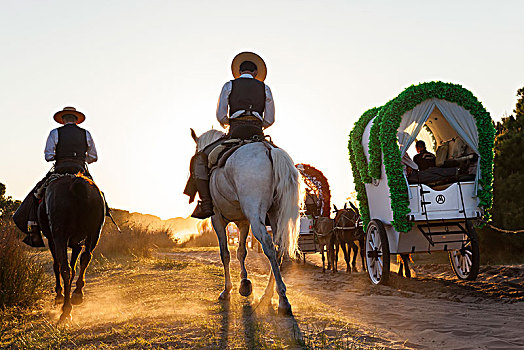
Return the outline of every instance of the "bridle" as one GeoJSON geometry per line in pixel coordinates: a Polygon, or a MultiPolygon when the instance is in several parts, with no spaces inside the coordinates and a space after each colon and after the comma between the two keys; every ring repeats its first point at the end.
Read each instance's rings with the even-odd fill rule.
{"type": "Polygon", "coordinates": [[[351,219],[348,215],[349,211],[348,209],[341,209],[337,211],[337,215],[335,219],[335,225],[334,230],[355,230],[360,226],[362,226],[362,221],[359,214],[353,211],[353,213],[357,216],[355,217],[351,217],[351,219]],[[349,226],[339,226],[340,221],[341,217],[351,222],[355,222],[353,227],[349,226]]]}

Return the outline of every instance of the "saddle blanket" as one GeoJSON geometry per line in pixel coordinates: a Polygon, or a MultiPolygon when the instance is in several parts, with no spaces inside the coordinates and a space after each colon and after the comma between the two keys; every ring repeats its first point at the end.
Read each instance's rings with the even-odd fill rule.
{"type": "Polygon", "coordinates": [[[217,146],[209,153],[208,158],[208,166],[211,171],[217,168],[223,167],[230,156],[237,150],[244,145],[256,142],[262,142],[267,149],[269,150],[276,147],[270,141],[264,140],[253,140],[249,139],[245,140],[241,139],[230,139],[226,140],[217,146]]]}

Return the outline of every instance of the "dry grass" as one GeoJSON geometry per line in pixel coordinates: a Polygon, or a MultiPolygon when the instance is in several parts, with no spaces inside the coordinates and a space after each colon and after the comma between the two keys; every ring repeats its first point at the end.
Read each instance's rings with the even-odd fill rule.
{"type": "Polygon", "coordinates": [[[136,257],[140,258],[145,257],[150,257],[153,251],[158,248],[163,248],[174,247],[175,243],[170,239],[169,229],[157,229],[126,221],[119,224],[121,232],[117,230],[115,225],[109,221],[106,221],[98,244],[94,252],[95,258],[101,258],[136,257]]]}
{"type": "MultiPolygon", "coordinates": [[[[267,276],[252,275],[252,279],[255,286],[255,298],[243,298],[233,289],[231,302],[220,302],[216,299],[223,285],[223,268],[217,264],[199,262],[191,254],[204,253],[203,249],[187,249],[188,258],[151,258],[127,261],[110,261],[101,268],[87,271],[86,302],[73,310],[73,323],[66,329],[54,326],[60,311],[49,306],[32,313],[1,313],[0,347],[42,349],[56,348],[67,349],[169,349],[182,348],[205,349],[343,349],[376,348],[375,342],[365,337],[343,317],[337,316],[333,309],[323,302],[296,292],[290,295],[295,306],[295,317],[281,317],[276,314],[275,304],[270,308],[259,307],[257,299],[265,285],[267,276]]],[[[216,249],[209,249],[208,254],[217,254],[216,249]]],[[[236,277],[239,271],[234,267],[232,272],[236,277]]],[[[235,277],[233,283],[238,287],[238,281],[235,277]]]]}
{"type": "Polygon", "coordinates": [[[22,307],[31,307],[42,298],[48,285],[48,276],[46,275],[44,266],[33,256],[29,252],[28,248],[24,247],[20,240],[17,228],[11,222],[4,220],[0,220],[0,309],[13,306],[22,307]]]}

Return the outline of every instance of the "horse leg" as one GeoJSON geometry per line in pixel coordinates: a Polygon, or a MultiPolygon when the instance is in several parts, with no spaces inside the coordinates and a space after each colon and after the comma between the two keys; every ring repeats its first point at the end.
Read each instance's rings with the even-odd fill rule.
{"type": "Polygon", "coordinates": [[[246,222],[236,224],[239,228],[239,245],[237,251],[237,258],[240,262],[241,272],[240,274],[241,280],[239,291],[241,295],[246,297],[252,294],[252,285],[251,281],[247,277],[247,271],[245,265],[245,261],[247,254],[246,244],[247,236],[249,232],[249,224],[246,222]]]}
{"type": "Polygon", "coordinates": [[[362,271],[364,272],[366,271],[365,258],[365,240],[366,239],[362,238],[359,240],[360,258],[361,256],[362,271]]]}
{"type": "Polygon", "coordinates": [[[270,235],[269,235],[264,224],[265,215],[262,217],[247,212],[245,214],[249,219],[253,233],[257,240],[262,243],[263,250],[270,263],[274,275],[277,292],[279,296],[279,303],[278,312],[281,314],[292,315],[291,306],[286,295],[286,287],[283,281],[280,270],[279,262],[277,258],[277,253],[270,235]]]}
{"type": "Polygon", "coordinates": [[[219,215],[214,215],[211,220],[212,220],[212,224],[217,236],[219,243],[221,258],[224,268],[225,285],[224,289],[219,296],[219,300],[228,300],[230,297],[230,292],[232,288],[232,285],[229,267],[230,259],[230,253],[228,247],[227,235],[225,229],[227,224],[223,218],[219,215]]]}
{"type": "Polygon", "coordinates": [[[95,247],[86,245],[86,249],[82,254],[80,258],[80,267],[79,276],[76,282],[76,287],[72,295],[71,301],[73,305],[80,305],[83,301],[83,288],[85,285],[85,273],[88,266],[92,258],[92,251],[95,247]]]}
{"type": "Polygon", "coordinates": [[[49,237],[48,242],[49,248],[51,252],[51,254],[53,258],[53,268],[55,276],[55,290],[56,294],[55,301],[55,305],[62,304],[64,301],[64,296],[62,292],[63,290],[61,282],[60,269],[60,265],[57,258],[55,250],[55,246],[54,242],[51,237],[50,239],[49,237]]]}
{"type": "MultiPolygon", "coordinates": [[[[322,265],[322,272],[325,273],[325,261],[324,250],[326,246],[322,244],[321,245],[321,249],[322,265]]],[[[328,267],[329,269],[329,264],[328,267]]]]}
{"type": "Polygon", "coordinates": [[[346,271],[347,273],[351,273],[350,258],[350,252],[349,250],[350,248],[346,246],[346,244],[342,239],[340,243],[344,255],[344,259],[346,263],[346,271]]]}
{"type": "MultiPolygon", "coordinates": [[[[327,264],[327,268],[328,270],[332,270],[333,268],[333,263],[332,265],[333,259],[331,256],[329,248],[329,241],[328,239],[328,243],[325,244],[325,248],[323,247],[321,248],[326,249],[326,259],[328,263],[327,264]]],[[[324,236],[324,240],[326,239],[324,236]]]]}
{"type": "Polygon", "coordinates": [[[411,274],[409,266],[409,254],[401,254],[401,257],[404,264],[404,274],[406,278],[411,278],[411,274]]]}
{"type": "MultiPolygon", "coordinates": [[[[62,313],[59,320],[59,323],[64,323],[71,320],[73,318],[71,317],[72,305],[70,300],[71,290],[71,271],[69,263],[67,257],[67,247],[66,243],[61,240],[58,243],[55,239],[55,250],[59,266],[60,273],[64,283],[64,302],[62,308],[62,313]]],[[[60,237],[60,235],[55,232],[55,237],[60,237]]]]}
{"type": "MultiPolygon", "coordinates": [[[[356,268],[356,261],[358,253],[358,249],[359,249],[357,245],[356,245],[353,240],[351,243],[351,247],[353,254],[351,265],[352,265],[352,269],[354,272],[358,272],[356,268]]],[[[348,253],[349,255],[349,250],[348,253]]]]}
{"type": "Polygon", "coordinates": [[[78,245],[78,246],[73,246],[70,260],[71,276],[71,281],[73,281],[75,276],[76,271],[75,270],[77,261],[79,256],[82,249],[82,247],[78,245]]]}
{"type": "MultiPolygon", "coordinates": [[[[270,268],[270,275],[269,280],[263,295],[260,301],[262,303],[266,303],[271,306],[271,301],[274,294],[275,288],[275,281],[274,274],[270,268]]],[[[273,232],[277,232],[278,213],[275,208],[271,208],[268,214],[271,227],[273,232]]],[[[259,248],[261,247],[261,243],[259,243],[259,248]]],[[[304,264],[305,262],[305,253],[304,255],[304,264]]]]}
{"type": "Polygon", "coordinates": [[[332,233],[332,234],[329,240],[329,249],[331,253],[331,259],[334,273],[338,272],[338,256],[340,247],[340,243],[338,239],[337,238],[335,233],[332,233]]]}

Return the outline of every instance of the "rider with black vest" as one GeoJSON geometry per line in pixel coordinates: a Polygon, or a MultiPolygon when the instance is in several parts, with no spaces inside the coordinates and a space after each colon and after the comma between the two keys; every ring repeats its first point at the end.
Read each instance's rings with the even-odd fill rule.
{"type": "MultiPolygon", "coordinates": [[[[275,109],[271,90],[264,82],[267,72],[266,65],[260,56],[250,52],[244,52],[237,55],[232,62],[232,72],[235,79],[224,84],[220,95],[216,113],[217,119],[224,128],[229,124],[228,139],[248,139],[257,138],[262,139],[264,135],[263,130],[274,123],[275,109]]],[[[212,200],[209,191],[209,172],[207,158],[208,154],[205,150],[196,154],[191,161],[191,177],[184,192],[192,198],[190,184],[194,184],[199,195],[200,200],[191,217],[203,219],[214,215],[212,200]]]]}
{"type": "MultiPolygon", "coordinates": [[[[96,162],[98,158],[94,142],[89,131],[79,127],[78,124],[82,123],[85,119],[85,115],[77,110],[73,107],[66,107],[61,111],[57,112],[54,116],[55,121],[64,125],[51,131],[47,140],[44,153],[46,162],[55,161],[53,173],[68,174],[86,173],[87,171],[85,164],[96,162]]],[[[48,177],[50,173],[35,187],[35,191],[29,195],[31,207],[29,214],[29,219],[27,227],[28,235],[23,241],[29,245],[36,247],[43,247],[44,245],[38,224],[37,213],[38,203],[41,196],[48,177]]]]}

